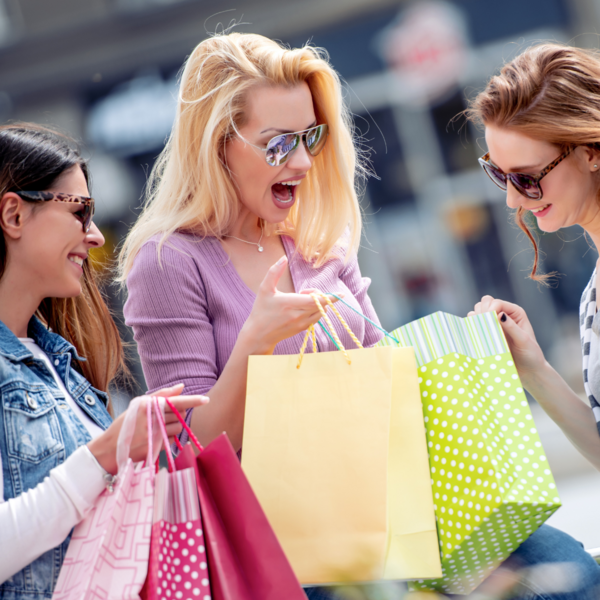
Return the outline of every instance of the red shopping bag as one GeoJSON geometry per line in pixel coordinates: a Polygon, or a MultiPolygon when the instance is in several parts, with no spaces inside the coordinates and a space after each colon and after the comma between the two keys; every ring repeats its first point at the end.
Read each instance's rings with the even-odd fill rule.
{"type": "Polygon", "coordinates": [[[243,472],[238,458],[225,433],[203,448],[184,421],[180,419],[190,438],[200,451],[197,458],[189,444],[184,447],[175,461],[177,469],[194,468],[196,474],[208,559],[212,595],[214,600],[307,600],[305,595],[251,487],[243,472]]]}
{"type": "Polygon", "coordinates": [[[154,507],[148,573],[144,586],[140,594],[141,600],[174,600],[180,598],[196,598],[200,600],[211,600],[210,587],[196,479],[194,468],[185,468],[177,471],[171,454],[162,411],[158,398],[152,398],[167,457],[169,469],[160,469],[155,480],[154,507]]]}

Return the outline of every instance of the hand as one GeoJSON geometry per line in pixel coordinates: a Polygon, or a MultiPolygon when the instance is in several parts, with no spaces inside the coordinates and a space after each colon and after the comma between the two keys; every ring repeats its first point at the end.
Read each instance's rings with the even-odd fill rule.
{"type": "MultiPolygon", "coordinates": [[[[298,293],[282,293],[277,288],[277,284],[287,265],[287,258],[284,256],[269,269],[260,287],[250,315],[243,327],[240,336],[244,336],[252,349],[251,354],[271,354],[278,343],[307,329],[321,319],[321,314],[314,300],[310,295],[316,289],[308,289],[298,293]]],[[[327,299],[320,297],[318,302],[327,309],[327,299]]]]}
{"type": "MultiPolygon", "coordinates": [[[[104,433],[88,443],[88,447],[99,463],[105,470],[113,475],[117,473],[118,467],[116,460],[116,451],[119,434],[126,414],[122,413],[104,433]]],[[[137,414],[135,428],[130,450],[130,457],[134,462],[138,462],[146,458],[148,441],[147,420],[146,410],[140,407],[137,414]]],[[[203,405],[210,401],[207,397],[199,395],[177,396],[183,389],[183,384],[179,384],[170,388],[166,388],[154,394],[155,396],[168,397],[175,408],[181,413],[188,409],[203,405]]],[[[182,431],[182,427],[176,416],[169,407],[165,405],[165,419],[167,434],[171,440],[182,431]]]]}
{"type": "Polygon", "coordinates": [[[485,295],[468,316],[494,311],[498,316],[520,377],[525,387],[529,389],[527,382],[534,374],[547,363],[535,336],[533,329],[523,308],[514,304],[485,295]]]}

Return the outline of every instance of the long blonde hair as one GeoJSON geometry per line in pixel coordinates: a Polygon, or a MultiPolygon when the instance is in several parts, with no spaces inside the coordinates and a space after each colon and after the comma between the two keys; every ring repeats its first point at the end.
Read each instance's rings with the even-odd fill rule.
{"type": "MultiPolygon", "coordinates": [[[[502,67],[499,75],[492,77],[483,91],[477,95],[466,112],[467,117],[482,126],[493,125],[516,130],[529,137],[556,145],[561,152],[572,146],[584,145],[600,151],[600,54],[596,51],[580,49],[564,45],[547,43],[533,46],[502,67]]],[[[534,248],[535,256],[530,278],[543,282],[549,276],[537,274],[539,257],[538,244],[524,220],[525,210],[520,206],[515,213],[516,222],[529,238],[534,248]]]]}
{"type": "Polygon", "coordinates": [[[161,244],[176,230],[188,230],[200,235],[221,237],[229,231],[239,213],[236,190],[223,159],[225,142],[244,122],[245,96],[256,85],[293,86],[306,82],[311,91],[317,123],[328,123],[330,134],[324,149],[315,159],[313,165],[298,190],[300,201],[293,206],[285,223],[279,224],[278,232],[290,235],[303,257],[318,266],[336,254],[341,239],[345,240],[346,248],[357,250],[360,239],[362,220],[355,185],[355,175],[361,171],[353,138],[351,117],[343,101],[340,80],[328,62],[324,51],[308,46],[291,50],[261,35],[230,33],[209,38],[198,45],[186,62],[181,79],[177,115],[171,135],[150,176],[146,191],[145,207],[139,219],[127,236],[120,253],[120,280],[124,281],[141,246],[154,235],[161,234],[161,244]]]}

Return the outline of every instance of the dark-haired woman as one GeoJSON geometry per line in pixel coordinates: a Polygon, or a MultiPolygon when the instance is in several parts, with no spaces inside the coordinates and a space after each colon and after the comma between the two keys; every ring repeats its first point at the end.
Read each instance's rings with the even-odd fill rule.
{"type": "MultiPolygon", "coordinates": [[[[116,475],[116,443],[124,416],[112,423],[110,401],[106,393],[109,383],[123,365],[123,352],[118,332],[99,291],[87,259],[90,249],[104,244],[103,236],[93,222],[94,202],[89,196],[87,170],[84,161],[58,134],[30,124],[0,126],[0,364],[0,598],[35,600],[51,597],[68,544],[70,531],[89,511],[105,487],[107,474],[116,475]]],[[[147,434],[144,414],[139,413],[130,458],[138,461],[145,457],[147,434]]],[[[201,405],[206,400],[198,395],[175,399],[178,409],[201,405]]],[[[169,435],[176,435],[181,429],[173,413],[167,413],[169,435]]],[[[181,393],[183,385],[158,392],[172,397],[181,393]]]]}

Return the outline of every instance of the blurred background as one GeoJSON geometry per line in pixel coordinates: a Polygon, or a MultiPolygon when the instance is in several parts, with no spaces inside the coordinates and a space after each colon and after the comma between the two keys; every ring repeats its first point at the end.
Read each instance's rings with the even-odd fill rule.
{"type": "MultiPolygon", "coordinates": [[[[553,288],[540,287],[526,278],[533,258],[528,242],[512,222],[502,194],[478,167],[477,158],[486,152],[482,133],[457,116],[500,66],[535,41],[554,40],[584,47],[600,47],[600,0],[504,0],[500,4],[473,0],[238,0],[234,3],[217,0],[0,0],[0,122],[24,120],[57,126],[81,142],[90,161],[97,208],[96,220],[108,243],[95,257],[101,270],[138,214],[145,179],[171,128],[175,111],[178,70],[195,45],[207,36],[236,23],[236,31],[260,33],[295,47],[309,41],[326,49],[345,82],[347,101],[376,176],[369,178],[363,202],[367,224],[359,258],[363,274],[373,279],[370,294],[384,327],[390,330],[438,309],[464,316],[482,295],[488,294],[518,303],[527,310],[539,340],[551,362],[579,393],[583,393],[577,311],[579,299],[598,258],[579,228],[541,236],[545,270],[562,274],[553,288]]],[[[550,522],[581,539],[587,547],[600,546],[600,525],[594,508],[600,496],[600,478],[535,404],[532,408],[565,505],[550,522]]],[[[119,318],[123,299],[114,288],[106,288],[119,318]]],[[[134,358],[131,365],[140,389],[145,390],[141,371],[134,358]]]]}

